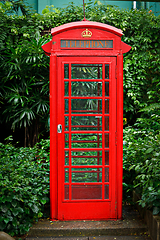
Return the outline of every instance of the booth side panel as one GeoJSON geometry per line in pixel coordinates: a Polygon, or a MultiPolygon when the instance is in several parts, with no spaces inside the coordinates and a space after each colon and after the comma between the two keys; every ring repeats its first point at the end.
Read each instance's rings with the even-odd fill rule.
{"type": "Polygon", "coordinates": [[[56,57],[55,55],[51,55],[50,58],[50,219],[53,220],[57,218],[57,190],[58,192],[57,185],[57,118],[56,120],[57,112],[57,93],[56,88],[57,90],[56,70],[56,57]]]}
{"type": "Polygon", "coordinates": [[[118,55],[117,58],[117,178],[118,202],[118,219],[121,219],[122,217],[122,195],[123,187],[122,189],[123,170],[123,55],[118,55]]]}

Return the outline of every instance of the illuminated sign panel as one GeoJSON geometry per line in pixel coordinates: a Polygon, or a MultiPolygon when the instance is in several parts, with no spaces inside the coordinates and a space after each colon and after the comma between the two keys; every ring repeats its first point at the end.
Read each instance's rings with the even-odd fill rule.
{"type": "Polygon", "coordinates": [[[61,40],[61,48],[86,48],[84,49],[89,48],[102,48],[100,49],[107,48],[113,48],[113,40],[61,40]]]}

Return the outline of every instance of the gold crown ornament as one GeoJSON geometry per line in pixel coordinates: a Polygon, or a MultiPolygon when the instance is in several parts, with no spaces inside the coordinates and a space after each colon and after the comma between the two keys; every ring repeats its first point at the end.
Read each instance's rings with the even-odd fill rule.
{"type": "Polygon", "coordinates": [[[87,29],[85,30],[81,33],[82,37],[88,38],[92,36],[92,32],[87,29]]]}

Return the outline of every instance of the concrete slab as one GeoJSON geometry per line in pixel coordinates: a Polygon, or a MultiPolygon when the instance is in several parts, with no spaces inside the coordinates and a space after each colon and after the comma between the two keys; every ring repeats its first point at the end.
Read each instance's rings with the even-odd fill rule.
{"type": "Polygon", "coordinates": [[[49,238],[58,237],[75,237],[108,236],[129,236],[140,235],[140,233],[146,232],[147,228],[143,221],[139,218],[139,216],[138,212],[133,210],[134,209],[129,206],[125,206],[123,210],[123,220],[111,221],[112,220],[104,221],[86,221],[88,220],[80,221],[53,221],[53,222],[48,219],[45,219],[41,220],[31,228],[30,229],[27,240],[31,237],[36,239],[36,237],[44,237],[42,238],[51,237],[49,238]]]}
{"type": "Polygon", "coordinates": [[[43,238],[28,238],[25,240],[151,240],[151,238],[146,236],[100,236],[98,237],[59,237],[61,238],[57,237],[50,237],[48,238],[49,237],[43,238]]]}

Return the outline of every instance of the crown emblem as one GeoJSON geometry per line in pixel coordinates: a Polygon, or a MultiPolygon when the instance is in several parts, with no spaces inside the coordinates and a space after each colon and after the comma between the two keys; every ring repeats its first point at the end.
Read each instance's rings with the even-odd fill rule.
{"type": "Polygon", "coordinates": [[[82,37],[91,37],[92,36],[92,32],[87,29],[85,30],[81,33],[82,37]]]}

